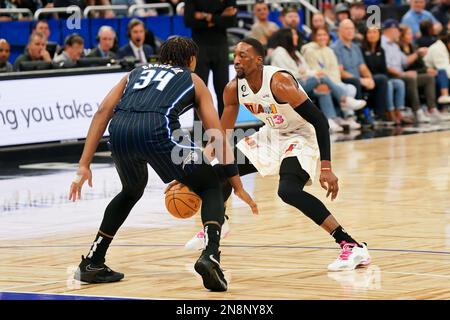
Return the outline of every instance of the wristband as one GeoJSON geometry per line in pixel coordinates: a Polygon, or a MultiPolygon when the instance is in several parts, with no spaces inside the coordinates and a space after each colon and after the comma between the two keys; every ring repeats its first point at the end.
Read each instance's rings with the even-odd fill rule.
{"type": "Polygon", "coordinates": [[[331,167],[323,167],[325,168],[321,168],[321,171],[331,171],[331,167]]]}

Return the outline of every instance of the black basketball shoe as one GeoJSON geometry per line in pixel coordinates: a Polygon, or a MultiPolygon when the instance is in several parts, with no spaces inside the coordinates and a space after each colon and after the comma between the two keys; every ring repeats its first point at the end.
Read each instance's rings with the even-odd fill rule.
{"type": "Polygon", "coordinates": [[[119,281],[124,278],[124,274],[112,270],[104,264],[98,265],[94,264],[89,258],[85,258],[82,255],[82,260],[78,268],[75,273],[74,278],[79,281],[87,283],[106,283],[115,282],[119,281]]]}
{"type": "Polygon", "coordinates": [[[216,254],[210,254],[203,250],[201,255],[197,261],[194,266],[195,271],[201,275],[203,279],[203,283],[204,287],[212,291],[227,291],[227,282],[220,266],[220,252],[216,254]]]}

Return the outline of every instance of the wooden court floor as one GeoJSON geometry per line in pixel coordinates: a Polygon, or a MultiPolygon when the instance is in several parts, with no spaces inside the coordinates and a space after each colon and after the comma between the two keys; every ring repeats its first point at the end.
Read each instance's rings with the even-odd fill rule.
{"type": "Polygon", "coordinates": [[[333,145],[333,164],[340,181],[340,193],[337,200],[331,202],[317,183],[305,189],[322,199],[348,232],[359,241],[367,241],[373,261],[369,267],[353,271],[332,273],[325,268],[339,253],[331,237],[295,209],[284,204],[276,195],[277,179],[250,175],[243,180],[258,202],[261,214],[256,217],[235,197],[229,203],[232,233],[222,243],[222,262],[229,285],[229,292],[211,293],[204,289],[192,266],[199,253],[185,250],[183,245],[200,227],[199,216],[186,221],[175,220],[165,213],[161,197],[163,186],[156,178],[150,180],[148,190],[116,237],[107,256],[107,263],[111,268],[125,273],[125,279],[119,283],[80,286],[69,279],[82,254],[86,254],[101,219],[105,206],[120,186],[112,167],[94,169],[94,190],[85,189],[87,199],[75,204],[64,202],[64,195],[73,172],[0,181],[1,201],[5,202],[12,198],[31,199],[40,191],[42,200],[47,189],[51,197],[46,206],[32,206],[1,212],[0,217],[0,292],[30,292],[160,299],[450,299],[450,131],[428,133],[337,143],[333,145]]]}

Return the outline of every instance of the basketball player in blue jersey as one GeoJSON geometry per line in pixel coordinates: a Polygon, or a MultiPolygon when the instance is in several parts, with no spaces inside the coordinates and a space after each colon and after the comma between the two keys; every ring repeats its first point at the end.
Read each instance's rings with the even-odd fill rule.
{"type": "Polygon", "coordinates": [[[76,176],[71,185],[69,199],[74,201],[80,198],[82,185],[86,180],[92,187],[92,175],[89,167],[98,144],[109,122],[109,145],[116,168],[120,177],[123,189],[107,206],[99,231],[86,258],[83,257],[75,276],[76,280],[89,283],[103,283],[120,281],[125,275],[112,270],[104,264],[106,252],[114,236],[127,217],[133,207],[143,194],[148,179],[147,164],[150,164],[162,180],[166,183],[176,179],[189,187],[202,198],[201,218],[208,241],[194,268],[202,276],[204,286],[213,291],[227,291],[227,283],[220,266],[220,254],[219,249],[221,226],[224,220],[224,202],[220,182],[211,165],[203,161],[201,150],[185,137],[175,138],[174,131],[180,128],[179,116],[194,106],[205,128],[215,142],[215,149],[226,176],[236,195],[250,206],[254,214],[258,213],[256,205],[243,187],[234,160],[233,152],[226,138],[217,113],[213,106],[211,95],[203,81],[194,72],[198,48],[190,38],[174,37],[162,44],[160,54],[160,63],[145,65],[135,69],[121,80],[110,92],[103,101],[95,115],[90,126],[76,176]],[[174,161],[173,155],[181,155],[181,161],[174,161]]]}
{"type": "MultiPolygon", "coordinates": [[[[240,176],[258,171],[262,176],[279,175],[278,195],[286,203],[298,209],[329,233],[340,246],[341,252],[336,260],[328,266],[329,271],[352,270],[359,266],[368,265],[371,259],[366,244],[358,242],[344,230],[320,200],[303,190],[305,185],[309,185],[314,181],[319,159],[321,168],[319,180],[321,185],[327,192],[326,196],[334,200],[339,192],[338,180],[332,171],[330,145],[329,127],[326,117],[311,101],[293,76],[287,71],[276,67],[263,65],[264,48],[256,39],[243,39],[236,47],[234,53],[234,66],[238,77],[228,83],[224,92],[224,111],[220,121],[227,134],[232,133],[241,103],[265,124],[258,132],[238,142],[237,147],[245,156],[245,164],[238,164],[240,176]]],[[[204,233],[199,231],[185,246],[198,249],[204,247],[204,233]]],[[[224,200],[228,199],[231,193],[231,188],[227,183],[224,187],[224,200]]],[[[236,156],[237,160],[244,157],[236,156]]]]}

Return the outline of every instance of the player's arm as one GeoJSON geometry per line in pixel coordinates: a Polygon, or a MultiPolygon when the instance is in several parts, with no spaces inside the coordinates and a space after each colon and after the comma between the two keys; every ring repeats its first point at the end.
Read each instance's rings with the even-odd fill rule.
{"type": "Polygon", "coordinates": [[[103,100],[93,118],[90,125],[86,139],[82,155],[79,162],[79,166],[75,178],[70,187],[69,199],[74,201],[81,196],[81,188],[84,182],[88,179],[88,183],[92,188],[92,174],[90,170],[90,164],[101,138],[102,138],[107,126],[113,115],[113,110],[119,101],[126,86],[128,74],[121,79],[119,83],[115,85],[103,100]]]}
{"type": "Polygon", "coordinates": [[[237,93],[238,95],[237,85],[237,81],[234,79],[228,83],[224,89],[223,98],[224,104],[224,108],[221,119],[221,124],[226,133],[228,139],[233,133],[239,111],[239,103],[237,93]]]}
{"type": "Polygon", "coordinates": [[[224,171],[230,182],[234,190],[235,194],[248,204],[251,208],[254,214],[258,213],[257,205],[250,196],[244,189],[238,171],[237,166],[234,162],[234,155],[224,131],[221,125],[217,112],[214,107],[211,95],[205,84],[197,75],[193,73],[192,78],[194,83],[195,93],[195,103],[197,107],[196,110],[199,117],[210,138],[214,143],[215,154],[220,163],[224,165],[224,171]]]}
{"type": "Polygon", "coordinates": [[[331,194],[331,199],[334,200],[338,192],[338,180],[331,170],[331,147],[328,121],[320,109],[316,107],[304,92],[298,88],[297,83],[290,74],[279,72],[274,74],[271,84],[271,89],[277,101],[290,104],[299,115],[307,121],[312,124],[315,130],[317,140],[320,152],[321,164],[321,169],[320,182],[322,186],[327,192],[327,197],[331,194]],[[328,187],[324,184],[327,183],[328,187]]]}

